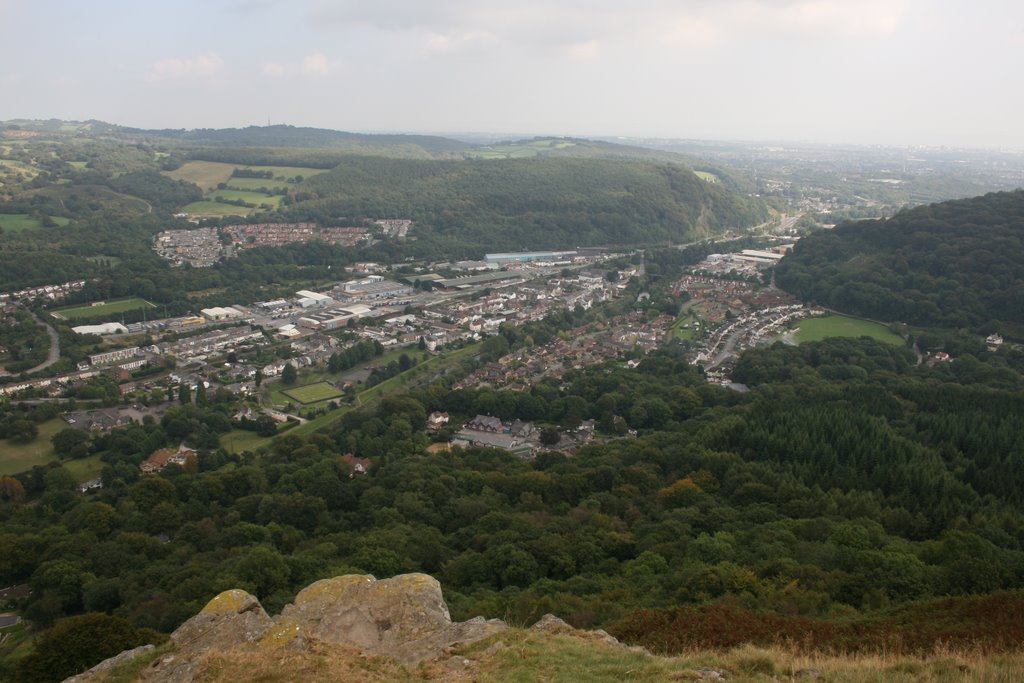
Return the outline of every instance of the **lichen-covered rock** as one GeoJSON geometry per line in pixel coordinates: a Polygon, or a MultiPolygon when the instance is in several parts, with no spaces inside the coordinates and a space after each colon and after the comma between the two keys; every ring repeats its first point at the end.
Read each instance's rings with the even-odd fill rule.
{"type": "Polygon", "coordinates": [[[298,594],[293,604],[286,607],[277,621],[280,625],[286,622],[298,624],[300,637],[311,638],[324,643],[358,648],[369,653],[388,656],[407,664],[413,664],[436,656],[452,644],[474,642],[506,628],[504,622],[479,618],[460,623],[452,623],[439,583],[426,574],[407,574],[379,581],[368,575],[351,575],[318,581],[298,594]]]}
{"type": "Polygon", "coordinates": [[[440,656],[452,645],[477,641],[505,629],[504,622],[480,617],[459,623],[452,622],[438,582],[425,574],[407,574],[380,581],[369,575],[349,575],[318,581],[300,592],[278,617],[270,619],[256,598],[242,590],[225,591],[209,602],[200,613],[183,624],[170,636],[175,649],[154,662],[144,676],[147,683],[191,683],[201,670],[200,661],[204,653],[251,648],[265,651],[309,649],[312,645],[356,648],[368,654],[390,657],[408,666],[440,656]]]}
{"type": "Polygon", "coordinates": [[[272,621],[255,597],[244,591],[235,589],[223,592],[214,598],[195,616],[184,623],[171,635],[171,639],[179,652],[201,653],[209,649],[223,650],[258,641],[272,625],[272,621]]]}
{"type": "Polygon", "coordinates": [[[573,627],[560,618],[552,614],[547,613],[532,626],[530,628],[531,631],[535,631],[547,633],[561,633],[574,631],[573,627]]]}
{"type": "Polygon", "coordinates": [[[210,650],[221,651],[257,643],[274,624],[255,597],[244,591],[235,589],[223,592],[214,598],[196,615],[180,626],[170,637],[176,651],[155,660],[145,679],[153,683],[188,683],[193,680],[198,660],[203,653],[210,650]]]}

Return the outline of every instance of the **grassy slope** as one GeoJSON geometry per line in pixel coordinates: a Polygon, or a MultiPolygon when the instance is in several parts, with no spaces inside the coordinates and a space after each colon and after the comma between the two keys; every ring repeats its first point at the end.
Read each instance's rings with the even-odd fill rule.
{"type": "MultiPolygon", "coordinates": [[[[883,682],[889,683],[975,681],[1018,681],[1024,679],[1024,655],[986,656],[969,653],[938,652],[926,658],[879,655],[848,657],[808,654],[781,647],[762,648],[744,647],[726,651],[698,651],[667,659],[629,651],[600,642],[599,636],[581,632],[553,635],[514,629],[470,646],[456,647],[455,653],[407,670],[387,658],[363,656],[353,650],[315,646],[314,652],[241,650],[207,653],[197,665],[197,679],[211,682],[248,680],[263,683],[283,683],[298,680],[314,683],[346,680],[372,682],[395,681],[426,681],[520,683],[543,681],[551,683],[700,680],[700,669],[713,668],[737,683],[810,679],[807,670],[817,670],[821,680],[856,683],[883,682]]],[[[99,679],[99,683],[124,683],[137,680],[148,664],[167,650],[163,649],[99,679]]]]}

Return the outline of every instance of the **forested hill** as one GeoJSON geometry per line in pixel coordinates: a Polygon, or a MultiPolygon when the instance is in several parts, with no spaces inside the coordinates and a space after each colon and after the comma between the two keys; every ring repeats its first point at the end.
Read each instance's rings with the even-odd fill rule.
{"type": "Polygon", "coordinates": [[[833,230],[808,236],[777,266],[776,281],[782,287],[810,301],[856,315],[926,326],[971,328],[983,333],[995,330],[1015,336],[1024,335],[1024,191],[1020,190],[914,208],[887,219],[844,224],[833,230]]]}
{"type": "Polygon", "coordinates": [[[291,209],[295,217],[328,220],[334,216],[407,217],[432,230],[435,236],[463,245],[476,245],[489,251],[629,243],[684,242],[724,231],[754,225],[767,219],[767,210],[761,202],[698,179],[688,167],[673,164],[594,158],[541,157],[524,159],[441,161],[352,157],[328,173],[307,180],[302,189],[315,193],[319,199],[303,202],[291,209]]]}

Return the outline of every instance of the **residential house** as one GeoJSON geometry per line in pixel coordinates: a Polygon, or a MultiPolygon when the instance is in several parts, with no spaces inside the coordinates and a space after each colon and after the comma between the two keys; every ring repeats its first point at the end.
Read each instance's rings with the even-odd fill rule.
{"type": "Polygon", "coordinates": [[[351,466],[351,471],[349,477],[351,479],[358,475],[362,475],[366,473],[372,463],[369,459],[359,458],[350,453],[347,453],[342,456],[342,460],[351,466]]]}
{"type": "Polygon", "coordinates": [[[153,452],[140,466],[140,470],[145,474],[155,473],[160,471],[171,464],[173,464],[184,467],[188,462],[189,458],[195,459],[197,455],[196,451],[181,444],[178,449],[168,448],[159,449],[153,452]]]}

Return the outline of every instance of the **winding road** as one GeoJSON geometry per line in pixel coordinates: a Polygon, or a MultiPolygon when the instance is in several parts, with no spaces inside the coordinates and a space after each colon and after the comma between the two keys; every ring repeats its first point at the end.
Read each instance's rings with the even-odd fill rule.
{"type": "Polygon", "coordinates": [[[46,361],[24,372],[28,375],[44,370],[57,362],[60,358],[60,344],[58,335],[55,329],[50,325],[38,317],[32,310],[28,311],[38,325],[45,328],[49,337],[50,345],[48,356],[46,361]]]}

